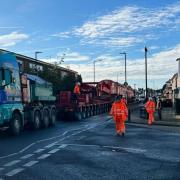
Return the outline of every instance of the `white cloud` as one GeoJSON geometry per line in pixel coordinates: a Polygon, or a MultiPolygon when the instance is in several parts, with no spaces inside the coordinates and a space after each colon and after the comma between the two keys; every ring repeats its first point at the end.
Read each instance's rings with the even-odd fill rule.
{"type": "Polygon", "coordinates": [[[59,33],[51,35],[54,37],[63,38],[69,38],[70,36],[70,32],[61,32],[59,33]]]}
{"type": "Polygon", "coordinates": [[[0,35],[0,46],[4,47],[13,46],[17,44],[17,43],[26,39],[28,39],[29,36],[27,34],[16,32],[11,32],[13,33],[2,35],[0,35]]]}
{"type": "MultiPolygon", "coordinates": [[[[170,78],[173,74],[177,72],[177,64],[176,60],[180,55],[180,44],[178,44],[178,45],[168,50],[164,51],[154,54],[150,57],[148,57],[148,82],[151,82],[151,86],[152,85],[152,81],[157,82],[158,80],[159,84],[156,84],[156,87],[161,88],[164,82],[170,78]]],[[[96,80],[98,81],[104,79],[111,79],[116,81],[117,79],[117,74],[119,77],[119,79],[122,83],[124,80],[124,59],[121,57],[115,57],[108,55],[103,55],[96,58],[97,59],[103,59],[103,61],[99,62],[96,63],[96,80]]],[[[142,87],[144,82],[145,76],[145,71],[144,58],[140,59],[136,59],[134,60],[128,59],[127,62],[127,75],[128,81],[133,82],[141,81],[141,85],[142,87]]],[[[71,63],[70,66],[73,69],[79,72],[82,76],[84,81],[93,81],[93,62],[86,64],[79,64],[71,63]]]]}
{"type": "Polygon", "coordinates": [[[54,57],[47,59],[42,59],[43,61],[52,63],[59,62],[60,62],[60,61],[63,56],[64,63],[61,64],[71,63],[69,62],[78,63],[82,63],[90,60],[90,57],[89,56],[81,55],[80,53],[76,52],[66,52],[64,53],[58,53],[56,57],[54,57]]]}
{"type": "Polygon", "coordinates": [[[143,41],[143,39],[151,39],[153,35],[151,34],[144,36],[141,31],[155,29],[162,27],[168,27],[168,29],[176,27],[179,23],[180,3],[175,3],[177,4],[170,5],[166,7],[155,9],[148,9],[135,6],[127,6],[116,10],[106,15],[98,17],[94,20],[86,22],[80,27],[76,27],[73,32],[75,35],[82,38],[82,44],[89,43],[93,44],[110,45],[121,46],[123,43],[126,47],[143,41]],[[140,37],[134,36],[133,37],[132,33],[137,33],[141,34],[140,37]]]}
{"type": "Polygon", "coordinates": [[[101,45],[115,47],[128,47],[134,45],[132,44],[143,42],[143,39],[135,37],[113,37],[106,39],[107,38],[101,39],[100,38],[91,40],[91,39],[87,41],[87,39],[82,40],[81,43],[85,45],[86,44],[92,44],[101,45]]]}

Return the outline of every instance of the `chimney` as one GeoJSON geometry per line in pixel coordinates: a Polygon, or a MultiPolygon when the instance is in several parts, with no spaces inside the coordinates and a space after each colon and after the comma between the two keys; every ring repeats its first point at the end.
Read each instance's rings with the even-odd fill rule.
{"type": "Polygon", "coordinates": [[[178,77],[180,77],[180,58],[177,59],[178,63],[178,77]]]}

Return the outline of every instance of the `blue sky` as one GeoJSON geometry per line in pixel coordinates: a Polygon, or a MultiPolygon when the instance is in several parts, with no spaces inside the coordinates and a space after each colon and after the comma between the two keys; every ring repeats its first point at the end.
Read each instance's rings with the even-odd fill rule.
{"type": "Polygon", "coordinates": [[[62,66],[71,68],[81,73],[84,81],[93,81],[93,69],[92,60],[103,60],[96,63],[96,80],[108,79],[117,80],[122,83],[124,82],[124,58],[118,53],[126,51],[127,55],[127,76],[129,84],[139,87],[144,87],[144,46],[148,46],[148,86],[154,88],[160,88],[177,70],[177,65],[176,58],[180,57],[180,1],[170,0],[164,0],[160,1],[154,0],[128,0],[124,1],[118,0],[53,0],[49,1],[37,0],[1,0],[0,23],[0,48],[16,52],[33,57],[35,51],[42,51],[43,53],[38,55],[39,59],[49,62],[59,61],[65,52],[65,62],[62,66]]]}

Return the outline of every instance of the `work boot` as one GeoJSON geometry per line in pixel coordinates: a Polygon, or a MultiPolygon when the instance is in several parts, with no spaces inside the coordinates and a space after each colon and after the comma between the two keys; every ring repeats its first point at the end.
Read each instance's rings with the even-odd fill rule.
{"type": "Polygon", "coordinates": [[[126,136],[125,135],[124,131],[122,134],[122,137],[126,136]]]}

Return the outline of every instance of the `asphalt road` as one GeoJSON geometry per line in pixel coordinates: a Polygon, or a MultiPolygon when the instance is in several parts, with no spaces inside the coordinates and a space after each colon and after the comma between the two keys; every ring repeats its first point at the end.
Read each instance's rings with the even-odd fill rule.
{"type": "Polygon", "coordinates": [[[35,132],[26,131],[17,137],[9,137],[4,132],[0,132],[0,179],[27,180],[58,180],[62,179],[66,180],[79,179],[108,179],[139,179],[180,179],[180,129],[176,128],[159,126],[148,127],[145,125],[128,124],[125,137],[116,137],[114,129],[114,122],[108,116],[104,115],[102,116],[98,116],[79,122],[60,122],[53,128],[42,130],[35,132]]]}

